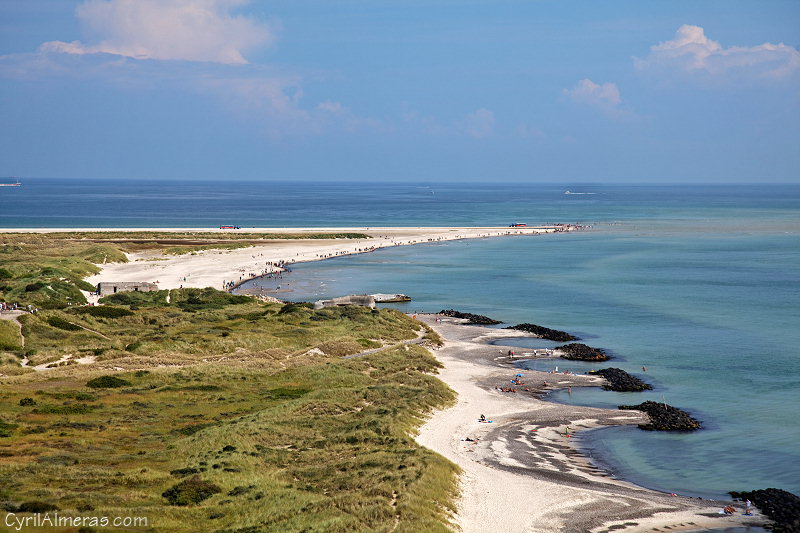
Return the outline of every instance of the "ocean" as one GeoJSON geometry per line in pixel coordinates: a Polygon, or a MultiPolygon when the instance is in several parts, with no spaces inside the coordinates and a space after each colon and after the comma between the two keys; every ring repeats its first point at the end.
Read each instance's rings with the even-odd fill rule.
{"type": "MultiPolygon", "coordinates": [[[[615,357],[609,364],[646,378],[656,388],[645,393],[617,393],[591,388],[553,394],[553,401],[613,407],[648,400],[665,401],[690,412],[703,423],[703,430],[691,433],[646,432],[635,428],[607,428],[579,434],[578,441],[596,461],[617,476],[655,489],[694,496],[725,497],[726,491],[778,487],[800,495],[800,418],[796,415],[800,385],[800,185],[565,185],[418,183],[243,183],[43,180],[30,179],[18,188],[0,188],[0,227],[215,227],[225,223],[256,227],[427,226],[507,225],[511,223],[579,222],[593,225],[590,230],[566,234],[481,239],[392,248],[366,254],[297,265],[282,281],[288,299],[309,300],[355,293],[406,293],[414,301],[394,306],[407,311],[434,311],[451,308],[487,315],[509,324],[531,322],[575,333],[588,344],[606,349],[615,357]]],[[[583,372],[599,365],[564,361],[558,367],[583,372]]],[[[533,362],[533,368],[548,370],[547,362],[533,362]]]]}

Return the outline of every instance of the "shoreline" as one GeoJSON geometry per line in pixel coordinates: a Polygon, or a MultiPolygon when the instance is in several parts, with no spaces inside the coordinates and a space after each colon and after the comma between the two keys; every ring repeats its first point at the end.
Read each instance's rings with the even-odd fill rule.
{"type": "Polygon", "coordinates": [[[496,383],[506,383],[519,371],[504,355],[509,347],[502,344],[502,338],[513,336],[501,330],[463,324],[464,320],[418,314],[419,319],[437,332],[446,343],[433,354],[444,366],[437,377],[446,383],[458,394],[457,405],[432,414],[418,432],[417,442],[455,462],[462,470],[461,495],[455,520],[463,533],[497,530],[542,533],[552,531],[601,533],[611,531],[642,533],[646,531],[692,531],[763,525],[769,521],[760,513],[750,517],[741,515],[743,508],[736,502],[737,513],[729,516],[717,514],[731,500],[713,500],[674,495],[649,489],[615,477],[595,465],[571,440],[572,435],[591,429],[619,425],[634,425],[647,418],[643,413],[556,403],[542,398],[544,392],[570,386],[598,386],[604,381],[598,377],[579,374],[552,374],[531,370],[524,371],[526,387],[515,394],[497,391],[496,383]],[[477,418],[483,413],[493,423],[480,423],[477,418]]]}
{"type": "Polygon", "coordinates": [[[103,264],[99,273],[86,278],[87,282],[96,285],[101,282],[155,282],[159,289],[166,290],[187,287],[201,288],[210,287],[226,290],[251,280],[282,270],[281,266],[371,252],[382,248],[468,239],[515,236],[531,236],[578,231],[585,227],[575,224],[550,224],[524,227],[398,227],[302,228],[243,228],[239,230],[172,228],[110,228],[86,230],[69,228],[28,229],[6,230],[2,233],[56,233],[89,231],[96,232],[199,232],[225,236],[237,231],[245,232],[284,233],[357,232],[370,234],[370,238],[340,239],[294,239],[268,240],[245,247],[233,249],[210,249],[174,256],[164,256],[158,251],[147,251],[126,254],[129,262],[103,264]]]}

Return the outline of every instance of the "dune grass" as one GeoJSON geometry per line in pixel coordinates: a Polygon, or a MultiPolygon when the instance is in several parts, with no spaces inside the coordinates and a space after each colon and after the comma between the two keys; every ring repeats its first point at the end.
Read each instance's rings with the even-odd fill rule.
{"type": "Polygon", "coordinates": [[[448,516],[453,510],[456,466],[415,444],[411,435],[425,413],[452,401],[454,393],[431,375],[438,363],[421,347],[399,347],[360,358],[316,360],[277,372],[215,364],[201,364],[187,368],[109,373],[83,367],[42,382],[41,375],[17,377],[3,384],[5,393],[0,403],[8,436],[0,439],[0,478],[5,480],[6,509],[27,501],[39,501],[54,505],[65,514],[80,514],[79,509],[93,508],[89,514],[147,516],[155,531],[365,531],[448,531],[448,516]],[[221,488],[198,502],[177,506],[161,495],[193,476],[221,488]],[[86,384],[103,375],[130,383],[121,387],[90,388],[86,384]]]}
{"type": "Polygon", "coordinates": [[[22,340],[20,334],[20,329],[17,324],[10,320],[0,320],[0,350],[15,351],[22,349],[22,340]]]}
{"type": "MultiPolygon", "coordinates": [[[[426,413],[454,401],[454,393],[433,376],[439,363],[422,347],[401,344],[424,333],[420,324],[396,310],[343,307],[314,310],[310,305],[269,303],[208,288],[117,294],[104,298],[100,307],[78,307],[52,288],[58,281],[76,290],[83,276],[96,271],[95,262],[125,259],[120,246],[49,238],[29,237],[2,245],[8,254],[0,266],[3,298],[43,291],[41,312],[20,316],[25,348],[15,323],[0,323],[0,508],[15,512],[57,510],[63,516],[146,516],[149,526],[129,531],[196,532],[451,532],[458,467],[416,444],[412,436],[426,413]],[[32,365],[52,365],[52,369],[37,373],[19,365],[25,355],[32,365]],[[340,357],[383,346],[383,351],[350,359],[340,357]],[[43,286],[25,292],[26,284],[43,286]]],[[[75,532],[75,528],[50,528],[55,532],[75,532]]],[[[93,531],[125,530],[97,527],[93,531]]]]}
{"type": "Polygon", "coordinates": [[[140,293],[126,304],[117,296],[108,311],[44,310],[21,318],[32,364],[92,354],[98,361],[90,366],[73,364],[47,371],[0,378],[4,393],[0,398],[0,503],[6,510],[53,505],[65,516],[147,516],[151,531],[316,532],[450,531],[449,517],[454,510],[457,467],[415,443],[412,435],[426,413],[453,400],[454,393],[432,375],[439,364],[424,348],[395,343],[416,337],[421,326],[399,311],[349,307],[316,310],[298,304],[269,304],[212,290],[172,290],[169,305],[159,293],[140,293]],[[344,360],[339,356],[382,345],[394,347],[366,356],[344,360]],[[58,327],[65,323],[79,325],[80,329],[58,327]]]}

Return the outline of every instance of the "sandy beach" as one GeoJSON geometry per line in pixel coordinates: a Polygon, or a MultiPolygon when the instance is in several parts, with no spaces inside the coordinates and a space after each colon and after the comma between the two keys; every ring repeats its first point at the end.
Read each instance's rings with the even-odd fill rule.
{"type": "Polygon", "coordinates": [[[463,471],[458,515],[454,519],[464,533],[494,531],[540,533],[559,531],[599,533],[613,531],[637,532],[688,531],[764,524],[763,516],[744,516],[740,504],[733,516],[720,515],[719,511],[727,502],[700,499],[656,492],[611,477],[588,462],[567,437],[567,426],[571,435],[600,426],[641,423],[647,417],[643,413],[556,404],[539,399],[548,389],[600,385],[602,379],[595,376],[524,371],[524,386],[517,387],[518,393],[504,393],[497,390],[497,384],[507,385],[517,372],[507,356],[508,347],[487,342],[512,336],[519,337],[526,334],[463,324],[463,320],[419,314],[419,319],[435,329],[445,340],[444,346],[433,353],[444,366],[438,377],[458,393],[457,404],[430,417],[419,433],[416,441],[455,462],[463,471]],[[478,418],[483,414],[492,423],[481,423],[478,418]]]}
{"type": "Polygon", "coordinates": [[[312,239],[266,240],[245,248],[229,250],[205,250],[179,256],[163,255],[157,251],[128,254],[129,263],[113,263],[102,265],[102,272],[87,278],[88,283],[113,282],[155,282],[160,289],[173,289],[181,287],[210,287],[222,289],[225,283],[238,283],[276,270],[275,264],[315,261],[327,258],[367,252],[386,247],[452,240],[524,235],[533,235],[576,230],[576,225],[543,225],[526,227],[423,227],[294,228],[243,228],[239,230],[224,230],[217,228],[136,228],[114,229],[67,228],[49,229],[15,229],[6,231],[18,233],[96,232],[197,232],[217,236],[221,239],[236,232],[257,233],[364,233],[370,238],[342,239],[312,239]]]}

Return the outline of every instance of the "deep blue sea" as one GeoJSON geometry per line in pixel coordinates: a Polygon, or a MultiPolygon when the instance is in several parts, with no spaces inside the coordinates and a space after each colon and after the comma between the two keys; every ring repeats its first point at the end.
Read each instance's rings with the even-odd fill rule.
{"type": "MultiPolygon", "coordinates": [[[[616,475],[659,490],[699,496],[720,497],[730,490],[776,487],[800,493],[800,185],[558,185],[419,183],[246,183],[30,180],[18,188],[0,188],[0,227],[214,227],[224,223],[258,227],[417,226],[506,225],[511,223],[580,222],[594,225],[590,231],[545,236],[484,239],[392,248],[368,254],[294,266],[289,299],[308,300],[354,293],[406,293],[414,299],[400,309],[426,311],[452,308],[488,315],[508,323],[531,322],[572,332],[615,355],[611,364],[642,376],[656,387],[647,393],[616,393],[589,388],[554,394],[555,401],[611,406],[658,399],[686,410],[702,421],[705,429],[692,433],[645,432],[635,428],[610,428],[584,433],[579,442],[616,475]]],[[[598,366],[587,363],[560,363],[558,368],[584,371],[598,366]]]]}

